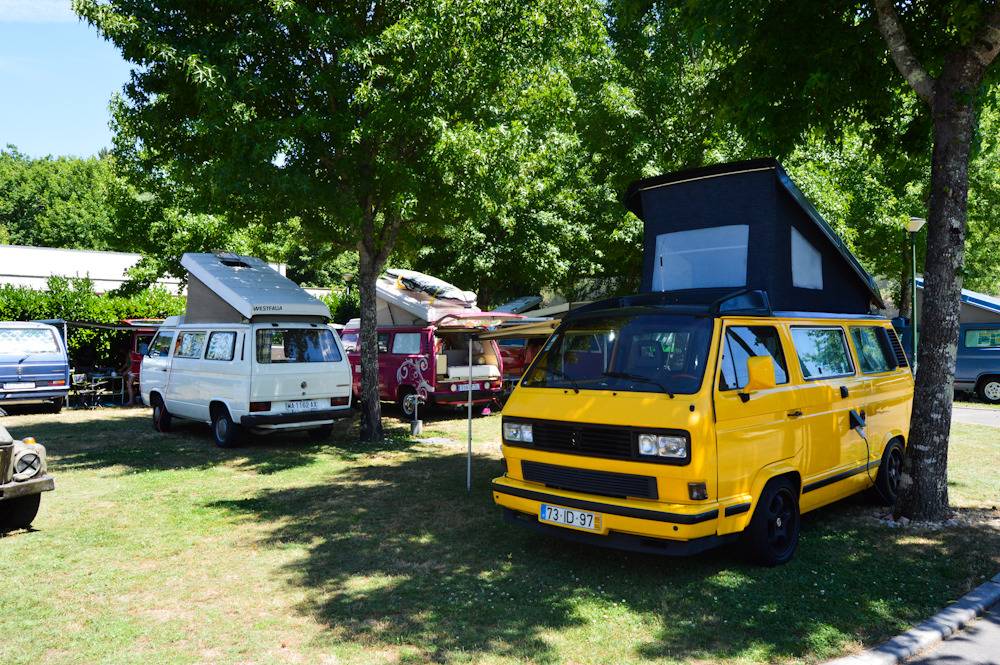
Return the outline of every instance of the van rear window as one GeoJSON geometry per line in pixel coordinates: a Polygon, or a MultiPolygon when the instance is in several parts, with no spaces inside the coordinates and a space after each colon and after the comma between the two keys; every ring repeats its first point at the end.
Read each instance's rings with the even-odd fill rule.
{"type": "Polygon", "coordinates": [[[60,350],[54,334],[51,330],[36,328],[0,328],[0,354],[5,355],[46,353],[58,353],[60,350]]]}
{"type": "Polygon", "coordinates": [[[329,329],[292,329],[270,328],[256,330],[256,355],[258,364],[314,363],[319,362],[338,362],[343,359],[332,333],[329,329]]]}

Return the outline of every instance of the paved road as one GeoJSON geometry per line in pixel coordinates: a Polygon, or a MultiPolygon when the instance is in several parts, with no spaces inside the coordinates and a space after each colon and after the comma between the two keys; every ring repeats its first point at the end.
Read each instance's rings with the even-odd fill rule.
{"type": "Polygon", "coordinates": [[[955,406],[953,409],[952,419],[955,421],[968,424],[984,425],[1000,428],[1000,409],[959,407],[955,406]]]}
{"type": "Polygon", "coordinates": [[[970,624],[962,631],[941,643],[938,647],[912,660],[907,661],[907,665],[1000,665],[1000,605],[995,605],[992,610],[970,624]]]}

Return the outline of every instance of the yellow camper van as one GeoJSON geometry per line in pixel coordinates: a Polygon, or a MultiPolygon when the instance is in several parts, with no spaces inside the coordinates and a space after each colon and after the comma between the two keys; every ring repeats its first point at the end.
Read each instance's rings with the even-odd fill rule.
{"type": "Polygon", "coordinates": [[[765,294],[749,294],[706,306],[673,304],[664,294],[651,293],[596,303],[571,313],[549,339],[505,405],[502,428],[504,474],[492,482],[492,494],[508,521],[581,542],[663,554],[692,554],[742,536],[755,560],[769,566],[789,561],[797,547],[800,514],[866,489],[881,503],[895,499],[909,427],[913,382],[903,350],[888,320],[874,316],[771,311],[765,294]]]}

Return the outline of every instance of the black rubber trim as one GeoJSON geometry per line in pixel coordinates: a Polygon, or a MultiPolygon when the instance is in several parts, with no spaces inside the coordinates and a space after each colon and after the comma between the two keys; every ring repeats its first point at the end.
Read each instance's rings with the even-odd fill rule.
{"type": "Polygon", "coordinates": [[[805,485],[802,490],[803,494],[820,489],[858,474],[879,466],[881,460],[874,460],[866,464],[805,485]]]}
{"type": "Polygon", "coordinates": [[[688,525],[700,523],[718,518],[719,510],[715,509],[701,513],[691,515],[617,506],[608,504],[571,498],[492,483],[492,489],[496,492],[533,500],[549,502],[565,506],[647,520],[688,525]]]}
{"type": "Polygon", "coordinates": [[[751,504],[747,502],[726,507],[724,513],[726,517],[741,514],[749,511],[751,504]]]}
{"type": "Polygon", "coordinates": [[[549,536],[567,541],[600,547],[664,556],[690,556],[737,540],[740,534],[712,535],[686,540],[671,540],[609,531],[607,535],[596,534],[540,523],[535,516],[503,508],[503,521],[549,536]]]}
{"type": "Polygon", "coordinates": [[[274,424],[287,424],[340,419],[352,416],[352,409],[345,407],[340,409],[330,409],[287,414],[275,414],[245,415],[240,418],[240,425],[249,427],[274,424]]]}

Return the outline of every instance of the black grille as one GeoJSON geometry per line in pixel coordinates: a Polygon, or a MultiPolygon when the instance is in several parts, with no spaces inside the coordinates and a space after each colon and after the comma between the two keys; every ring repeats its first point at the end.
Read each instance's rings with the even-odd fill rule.
{"type": "Polygon", "coordinates": [[[551,488],[568,490],[619,498],[630,497],[657,499],[658,493],[655,477],[579,469],[522,460],[521,466],[523,478],[530,481],[540,482],[551,488]]]}
{"type": "Polygon", "coordinates": [[[895,330],[888,329],[886,330],[890,345],[895,356],[898,367],[908,367],[907,357],[895,331],[895,330]]]}
{"type": "Polygon", "coordinates": [[[634,455],[632,434],[628,429],[611,427],[543,422],[535,421],[533,425],[533,447],[538,449],[620,459],[632,459],[634,455]]]}

